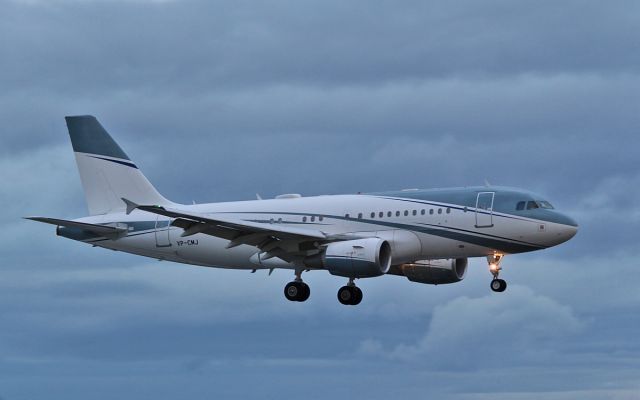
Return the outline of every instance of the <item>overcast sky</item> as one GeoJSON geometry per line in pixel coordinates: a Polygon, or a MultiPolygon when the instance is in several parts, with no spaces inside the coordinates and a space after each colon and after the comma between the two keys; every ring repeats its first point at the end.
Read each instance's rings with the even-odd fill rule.
{"type": "Polygon", "coordinates": [[[640,399],[640,270],[637,259],[640,224],[640,3],[636,1],[187,1],[0,0],[0,199],[0,395],[1,399],[227,398],[231,399],[328,398],[549,399],[640,399]],[[318,271],[305,275],[313,294],[304,305],[285,301],[281,289],[293,276],[287,271],[249,273],[191,267],[116,253],[55,237],[53,228],[20,219],[28,214],[76,219],[87,212],[63,116],[93,113],[165,196],[177,202],[242,200],[294,192],[309,195],[492,183],[536,190],[581,224],[577,237],[556,249],[508,257],[502,262],[509,289],[499,296],[489,290],[490,275],[483,260],[472,260],[467,278],[459,284],[431,287],[393,276],[359,281],[365,298],[358,308],[339,305],[335,292],[345,281],[318,271]]]}

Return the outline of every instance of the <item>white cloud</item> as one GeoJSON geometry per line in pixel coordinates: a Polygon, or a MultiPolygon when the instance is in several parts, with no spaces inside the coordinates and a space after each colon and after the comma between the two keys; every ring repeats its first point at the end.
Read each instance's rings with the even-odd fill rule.
{"type": "Polygon", "coordinates": [[[561,347],[567,338],[579,333],[584,325],[568,306],[562,305],[551,298],[535,294],[531,289],[515,285],[509,288],[508,294],[502,295],[493,293],[479,298],[460,297],[440,306],[435,307],[427,332],[417,343],[396,345],[392,349],[385,351],[375,339],[364,340],[360,345],[359,352],[366,355],[383,355],[392,359],[414,362],[419,361],[429,364],[436,364],[441,367],[470,368],[491,365],[501,365],[526,360],[530,362],[543,361],[561,347]]]}

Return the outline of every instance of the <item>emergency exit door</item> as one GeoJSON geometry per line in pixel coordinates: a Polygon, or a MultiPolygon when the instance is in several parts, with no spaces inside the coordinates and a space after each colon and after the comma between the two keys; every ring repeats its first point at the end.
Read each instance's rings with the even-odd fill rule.
{"type": "Polygon", "coordinates": [[[169,235],[170,219],[166,217],[158,215],[156,221],[155,227],[155,231],[156,247],[170,247],[171,245],[169,235]]]}

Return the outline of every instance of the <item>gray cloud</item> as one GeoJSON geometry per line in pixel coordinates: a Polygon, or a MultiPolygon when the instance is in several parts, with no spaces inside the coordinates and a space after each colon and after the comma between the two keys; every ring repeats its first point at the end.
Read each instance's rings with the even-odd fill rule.
{"type": "Polygon", "coordinates": [[[0,1],[0,43],[1,197],[0,370],[4,398],[127,398],[219,397],[224,398],[275,398],[292,391],[313,399],[340,396],[375,398],[433,396],[444,399],[522,398],[633,398],[639,389],[637,296],[638,167],[639,88],[638,2],[546,1],[530,4],[507,2],[349,2],[275,1],[266,3],[214,1],[0,1]],[[271,276],[179,266],[92,248],[54,237],[53,229],[20,219],[35,214],[74,218],[87,212],[62,116],[88,113],[95,114],[164,194],[177,201],[225,201],[297,191],[306,195],[484,183],[521,186],[540,192],[580,222],[580,234],[569,243],[547,251],[507,257],[503,273],[511,285],[503,297],[487,296],[489,275],[482,260],[473,260],[466,280],[459,284],[427,288],[394,276],[359,282],[366,296],[359,308],[343,308],[334,299],[340,280],[322,273],[308,273],[313,295],[307,304],[291,305],[282,298],[282,286],[291,276],[279,270],[271,276]]]}
{"type": "Polygon", "coordinates": [[[566,338],[579,334],[584,326],[569,307],[559,304],[550,298],[534,294],[529,288],[516,286],[510,289],[510,297],[488,295],[481,298],[460,297],[435,308],[426,334],[415,344],[400,344],[386,354],[380,344],[372,340],[363,341],[359,350],[365,354],[382,354],[394,359],[414,361],[423,360],[428,363],[438,359],[436,363],[439,368],[445,367],[454,370],[477,369],[483,367],[504,367],[510,363],[521,364],[526,361],[529,365],[556,361],[558,351],[562,349],[566,338]]]}

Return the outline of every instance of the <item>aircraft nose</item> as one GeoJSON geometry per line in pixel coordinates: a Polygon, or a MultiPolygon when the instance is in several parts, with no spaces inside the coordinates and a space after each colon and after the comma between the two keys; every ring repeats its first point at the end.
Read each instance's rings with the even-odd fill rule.
{"type": "Polygon", "coordinates": [[[566,226],[563,233],[566,238],[566,240],[568,240],[574,237],[577,233],[578,229],[578,225],[577,224],[573,226],[566,226]]]}
{"type": "Polygon", "coordinates": [[[578,224],[575,220],[568,216],[562,214],[562,227],[559,232],[558,238],[560,243],[566,242],[572,238],[577,234],[578,228],[578,224]]]}

